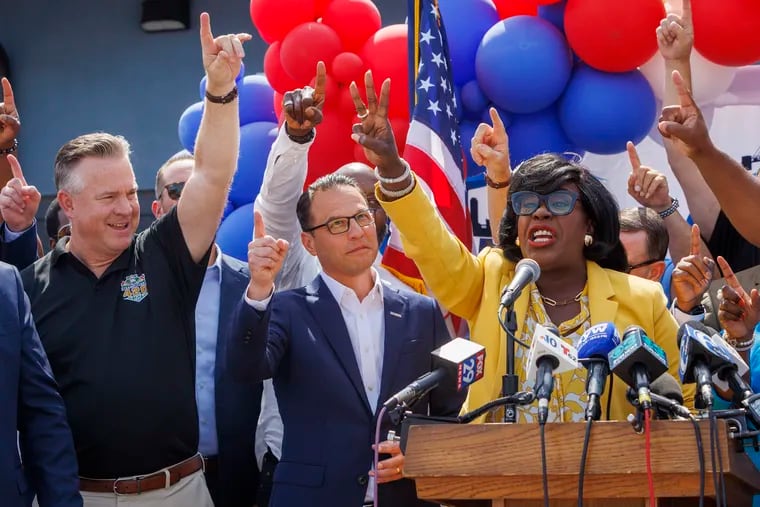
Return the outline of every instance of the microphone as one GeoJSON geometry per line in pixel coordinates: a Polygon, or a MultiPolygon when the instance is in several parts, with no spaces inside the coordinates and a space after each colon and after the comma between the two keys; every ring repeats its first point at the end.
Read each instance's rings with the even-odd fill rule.
{"type": "Polygon", "coordinates": [[[516,264],[514,277],[508,285],[504,289],[501,296],[500,303],[501,307],[511,307],[516,299],[518,298],[524,288],[531,283],[535,283],[540,278],[540,268],[537,262],[532,259],[527,258],[523,258],[516,264]]]}
{"type": "MultiPolygon", "coordinates": [[[[677,418],[691,418],[691,414],[689,410],[683,406],[683,396],[681,387],[673,376],[666,372],[651,383],[650,388],[650,393],[653,404],[657,409],[656,414],[656,419],[670,419],[672,415],[677,418]]],[[[637,392],[630,387],[627,390],[627,397],[629,402],[635,406],[639,406],[639,402],[637,392]]]]}
{"type": "MultiPolygon", "coordinates": [[[[725,340],[716,330],[698,321],[690,321],[688,324],[695,329],[707,335],[711,341],[715,349],[720,351],[719,354],[723,357],[728,357],[728,364],[723,366],[727,368],[732,368],[731,363],[736,369],[736,373],[740,380],[750,370],[747,364],[741,357],[725,340]]],[[[727,372],[723,372],[723,376],[719,375],[720,368],[712,369],[713,374],[712,380],[715,387],[722,391],[733,390],[726,379],[727,372]]]]}
{"type": "Polygon", "coordinates": [[[455,338],[431,352],[433,359],[433,370],[424,374],[387,400],[383,405],[387,410],[391,410],[400,405],[410,406],[442,382],[452,382],[456,384],[457,391],[461,391],[484,376],[485,360],[485,347],[474,342],[463,338],[455,338]]]}
{"type": "Polygon", "coordinates": [[[554,374],[572,370],[578,367],[576,348],[560,339],[557,328],[547,328],[537,323],[528,355],[527,379],[535,378],[534,391],[538,400],[538,415],[540,424],[544,424],[548,417],[548,405],[554,386],[554,374]]]}
{"type": "Polygon", "coordinates": [[[608,357],[609,352],[620,344],[620,336],[614,324],[607,322],[592,326],[582,335],[578,343],[578,360],[588,371],[586,382],[586,391],[588,395],[588,402],[585,414],[586,419],[600,420],[601,415],[600,398],[604,391],[606,380],[610,372],[609,368],[608,357]]]}
{"type": "Polygon", "coordinates": [[[608,356],[610,368],[616,375],[628,385],[636,389],[640,406],[645,410],[651,408],[650,381],[657,378],[667,371],[667,363],[665,351],[647,336],[645,331],[639,326],[631,325],[624,331],[622,343],[613,349],[608,356]]]}
{"type": "Polygon", "coordinates": [[[710,336],[696,327],[694,320],[681,325],[678,331],[677,340],[680,354],[679,373],[682,384],[697,383],[699,398],[703,405],[697,408],[711,407],[713,403],[712,386],[711,380],[712,374],[731,363],[731,357],[726,351],[712,340],[710,336]]]}

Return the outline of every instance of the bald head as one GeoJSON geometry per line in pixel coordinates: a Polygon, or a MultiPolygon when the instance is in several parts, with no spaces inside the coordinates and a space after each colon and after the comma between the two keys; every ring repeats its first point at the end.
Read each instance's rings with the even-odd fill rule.
{"type": "Polygon", "coordinates": [[[382,243],[385,237],[387,230],[387,218],[385,213],[375,196],[375,185],[378,180],[372,168],[365,164],[360,162],[354,162],[343,165],[334,173],[350,177],[356,181],[362,192],[367,200],[369,207],[375,209],[375,223],[378,239],[378,243],[382,243]]]}

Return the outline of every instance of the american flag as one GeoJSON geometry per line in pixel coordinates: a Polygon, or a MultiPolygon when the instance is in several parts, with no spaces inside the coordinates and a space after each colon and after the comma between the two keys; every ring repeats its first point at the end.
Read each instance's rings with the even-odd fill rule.
{"type": "MultiPolygon", "coordinates": [[[[451,231],[470,249],[472,239],[471,226],[465,203],[465,165],[456,114],[457,105],[446,38],[437,0],[409,0],[409,42],[410,80],[414,87],[410,94],[412,101],[412,117],[403,156],[417,175],[422,187],[434,201],[441,216],[451,231]]],[[[421,275],[412,261],[404,255],[399,235],[391,225],[391,235],[383,257],[383,265],[412,286],[420,287],[421,275]]]]}

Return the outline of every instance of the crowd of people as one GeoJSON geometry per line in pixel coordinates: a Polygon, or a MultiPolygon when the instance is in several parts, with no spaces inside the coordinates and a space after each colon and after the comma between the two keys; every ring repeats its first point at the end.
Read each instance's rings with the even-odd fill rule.
{"type": "MultiPolygon", "coordinates": [[[[3,505],[54,507],[158,506],[422,506],[413,481],[404,474],[405,457],[382,402],[434,367],[431,352],[452,339],[452,329],[441,308],[466,321],[470,339],[486,347],[485,376],[467,391],[445,382],[411,404],[410,412],[447,417],[483,406],[502,395],[506,339],[497,317],[503,289],[513,280],[519,260],[533,259],[542,275],[514,301],[517,340],[529,345],[538,325],[556,328],[562,340],[574,345],[594,325],[610,321],[619,331],[636,324],[667,354],[669,374],[679,377],[678,324],[698,319],[722,330],[728,343],[750,364],[751,382],[760,389],[760,354],[752,355],[760,312],[758,269],[760,181],[712,143],[703,117],[692,97],[689,60],[694,42],[689,0],[683,0],[683,16],[667,15],[656,32],[668,73],[665,105],[658,123],[671,167],[689,202],[690,222],[681,213],[664,174],[642,163],[632,142],[626,146],[631,163],[628,192],[641,206],[620,210],[610,190],[578,161],[561,154],[540,154],[512,168],[507,131],[495,108],[470,141],[471,155],[485,170],[493,246],[474,254],[451,233],[396,147],[388,115],[390,81],[377,88],[371,73],[350,88],[358,120],[349,134],[376,168],[352,162],[304,188],[309,151],[324,116],[326,69],[318,63],[314,83],[283,95],[284,121],[272,146],[258,196],[247,263],[228,257],[214,241],[237,162],[239,131],[236,85],[248,34],[213,36],[208,14],[201,14],[200,44],[207,83],[204,110],[194,152],[173,155],[156,171],[152,226],[138,234],[139,206],[128,141],[107,133],[84,134],[62,145],[53,164],[57,194],[44,216],[51,249],[45,256],[36,231],[41,194],[27,182],[16,154],[20,124],[10,83],[4,77],[0,132],[0,172],[11,176],[0,192],[0,311],[4,324],[0,372],[0,496],[3,505]],[[424,295],[381,265],[380,248],[391,224],[400,232],[405,252],[424,276],[424,295]]],[[[586,369],[578,368],[557,375],[548,410],[549,422],[583,421],[586,415],[586,369]]],[[[624,383],[609,379],[602,400],[604,420],[625,420],[631,409],[624,383]]],[[[515,355],[521,391],[532,390],[525,347],[515,355]]],[[[517,422],[530,423],[538,419],[536,404],[518,407],[517,422]]],[[[683,404],[695,410],[695,388],[686,384],[683,404]]],[[[477,421],[499,422],[502,414],[492,410],[477,421]]]]}

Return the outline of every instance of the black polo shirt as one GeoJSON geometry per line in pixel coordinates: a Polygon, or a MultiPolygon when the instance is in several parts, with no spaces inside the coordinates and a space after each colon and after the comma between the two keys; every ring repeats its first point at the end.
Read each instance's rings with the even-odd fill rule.
{"type": "Polygon", "coordinates": [[[112,478],[145,474],[179,462],[197,453],[198,423],[194,384],[195,340],[194,310],[204,277],[208,255],[199,263],[193,262],[182,235],[176,212],[172,211],[134,238],[129,248],[112,263],[99,279],[73,255],[66,251],[68,239],[59,241],[55,249],[21,274],[30,299],[35,323],[65,401],[69,423],[73,432],[81,477],[112,478]]]}

